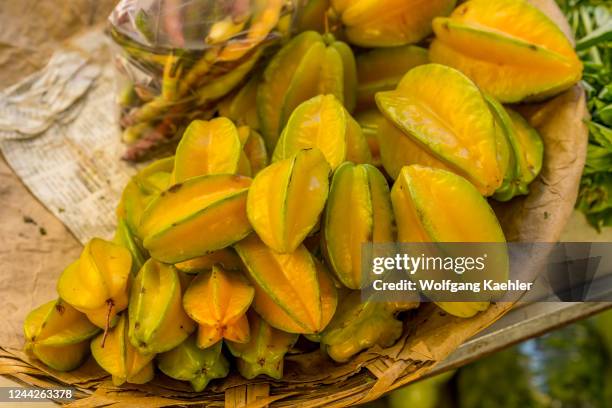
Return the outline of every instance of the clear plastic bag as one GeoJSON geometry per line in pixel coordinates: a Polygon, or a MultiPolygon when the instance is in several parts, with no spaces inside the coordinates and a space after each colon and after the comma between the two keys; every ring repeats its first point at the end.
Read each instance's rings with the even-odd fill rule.
{"type": "Polygon", "coordinates": [[[259,63],[267,48],[290,33],[299,0],[121,0],[109,17],[109,32],[113,42],[113,57],[118,73],[120,124],[123,130],[122,139],[129,147],[124,159],[137,161],[159,146],[176,139],[191,120],[198,118],[207,119],[214,115],[218,101],[238,86],[259,63]]]}

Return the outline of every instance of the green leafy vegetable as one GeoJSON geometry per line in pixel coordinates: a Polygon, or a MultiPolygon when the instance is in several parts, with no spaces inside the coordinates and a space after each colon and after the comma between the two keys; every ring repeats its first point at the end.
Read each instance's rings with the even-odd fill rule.
{"type": "Polygon", "coordinates": [[[589,111],[592,117],[588,124],[589,130],[589,143],[586,164],[580,187],[580,192],[576,207],[584,213],[589,223],[599,231],[603,227],[612,225],[612,3],[608,0],[556,0],[566,15],[577,41],[576,48],[584,64],[583,84],[587,93],[589,111]]]}

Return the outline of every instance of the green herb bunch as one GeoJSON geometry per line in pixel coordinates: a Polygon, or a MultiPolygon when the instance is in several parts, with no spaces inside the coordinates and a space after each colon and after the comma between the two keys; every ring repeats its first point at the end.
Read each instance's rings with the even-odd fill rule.
{"type": "Polygon", "coordinates": [[[612,226],[612,2],[608,0],[556,0],[566,15],[576,39],[576,49],[584,64],[583,84],[588,98],[588,108],[592,119],[588,120],[589,142],[586,164],[581,182],[580,191],[576,207],[584,213],[589,223],[598,230],[606,226],[612,226]]]}

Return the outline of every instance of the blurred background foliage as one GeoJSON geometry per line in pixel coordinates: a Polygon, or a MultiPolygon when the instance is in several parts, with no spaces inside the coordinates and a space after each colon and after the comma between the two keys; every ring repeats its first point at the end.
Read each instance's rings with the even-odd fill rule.
{"type": "Polygon", "coordinates": [[[490,355],[457,370],[426,379],[404,387],[375,402],[362,406],[366,408],[607,408],[612,407],[612,310],[573,324],[490,355]]]}

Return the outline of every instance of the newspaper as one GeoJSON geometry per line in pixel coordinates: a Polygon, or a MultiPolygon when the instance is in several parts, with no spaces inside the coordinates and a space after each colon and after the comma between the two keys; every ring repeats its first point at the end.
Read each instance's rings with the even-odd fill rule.
{"type": "Polygon", "coordinates": [[[108,39],[99,26],[75,38],[64,48],[56,51],[45,68],[0,93],[0,148],[10,166],[36,197],[69,228],[82,244],[94,236],[111,238],[115,225],[115,209],[123,187],[136,167],[120,159],[125,147],[121,142],[117,125],[113,66],[109,62],[108,39]]]}

